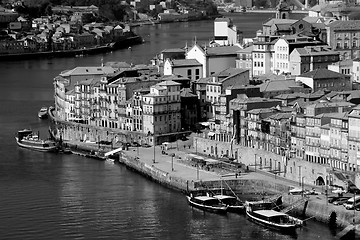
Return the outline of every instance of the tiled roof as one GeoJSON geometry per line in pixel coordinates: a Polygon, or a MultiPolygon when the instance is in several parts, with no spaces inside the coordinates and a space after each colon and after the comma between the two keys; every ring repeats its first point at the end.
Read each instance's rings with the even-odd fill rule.
{"type": "Polygon", "coordinates": [[[240,74],[244,72],[249,71],[248,69],[232,68],[228,68],[224,70],[213,74],[212,73],[211,77],[217,77],[221,78],[235,75],[240,74]]]}
{"type": "Polygon", "coordinates": [[[280,19],[274,18],[272,19],[262,25],[265,26],[270,26],[274,24],[289,24],[289,25],[296,22],[297,21],[299,20],[287,19],[280,19]]]}
{"type": "Polygon", "coordinates": [[[295,48],[294,50],[298,51],[301,56],[311,56],[328,55],[336,55],[340,54],[336,51],[332,50],[332,48],[326,45],[321,46],[317,45],[319,46],[308,46],[301,48],[295,48]]]}
{"type": "Polygon", "coordinates": [[[189,89],[191,88],[183,88],[180,92],[180,96],[183,97],[197,97],[197,95],[193,94],[191,90],[189,89]]]}
{"type": "Polygon", "coordinates": [[[327,69],[323,69],[319,68],[321,69],[316,69],[314,70],[300,75],[299,77],[305,77],[315,79],[320,79],[337,78],[342,78],[346,75],[338,73],[327,69]]]}
{"type": "Polygon", "coordinates": [[[292,30],[290,25],[288,24],[275,24],[275,26],[276,26],[278,30],[282,31],[289,30],[289,31],[292,30]]]}
{"type": "Polygon", "coordinates": [[[185,53],[185,49],[179,48],[173,48],[171,49],[165,49],[160,52],[162,53],[185,53]]]}
{"type": "Polygon", "coordinates": [[[99,67],[77,67],[71,70],[65,71],[60,74],[61,76],[65,77],[69,76],[84,75],[100,75],[114,73],[115,71],[115,69],[111,67],[106,66],[102,67],[101,66],[99,67]]]}
{"type": "Polygon", "coordinates": [[[95,84],[97,82],[99,82],[99,80],[91,79],[87,79],[89,80],[84,80],[79,82],[80,85],[90,85],[88,86],[95,84]]]}
{"type": "Polygon", "coordinates": [[[332,107],[343,107],[352,106],[356,105],[345,101],[340,101],[338,102],[320,102],[309,105],[309,107],[315,108],[332,107]]]}
{"type": "Polygon", "coordinates": [[[323,18],[319,17],[313,17],[307,16],[302,19],[303,20],[307,22],[312,24],[316,23],[320,20],[322,22],[323,22],[323,18]]]}
{"type": "Polygon", "coordinates": [[[249,46],[243,49],[238,50],[237,53],[252,53],[254,46],[252,45],[249,46]]]}
{"type": "Polygon", "coordinates": [[[348,112],[345,112],[341,113],[328,113],[328,114],[327,116],[332,118],[339,119],[348,119],[348,114],[349,116],[348,112]]]}
{"type": "Polygon", "coordinates": [[[181,85],[181,83],[178,83],[174,81],[170,80],[165,80],[167,81],[163,81],[157,84],[157,85],[162,86],[168,86],[181,85]]]}
{"type": "Polygon", "coordinates": [[[181,67],[188,66],[186,67],[193,66],[202,66],[201,62],[200,64],[196,59],[179,59],[175,60],[171,60],[172,65],[175,67],[181,67]]]}
{"type": "Polygon", "coordinates": [[[295,82],[296,81],[292,79],[290,80],[280,80],[268,81],[259,85],[260,87],[260,92],[268,92],[284,90],[290,90],[294,88],[299,88],[300,86],[299,84],[295,82]]]}
{"type": "Polygon", "coordinates": [[[358,30],[360,25],[360,20],[348,20],[344,21],[335,21],[329,24],[328,26],[334,30],[358,30]]]}
{"type": "Polygon", "coordinates": [[[236,54],[237,51],[241,49],[239,46],[220,46],[216,47],[207,47],[207,56],[215,56],[219,55],[220,56],[225,55],[229,55],[236,54]]]}
{"type": "Polygon", "coordinates": [[[270,119],[279,120],[283,119],[287,119],[291,118],[293,114],[289,112],[281,112],[277,113],[268,117],[270,119]]]}

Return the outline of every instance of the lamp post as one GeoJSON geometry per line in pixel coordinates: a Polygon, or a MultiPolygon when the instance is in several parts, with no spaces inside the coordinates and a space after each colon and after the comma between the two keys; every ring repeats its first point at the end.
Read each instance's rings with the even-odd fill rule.
{"type": "Polygon", "coordinates": [[[301,179],[302,181],[301,180],[302,186],[302,196],[304,196],[304,177],[305,179],[304,175],[301,179]]]}
{"type": "Polygon", "coordinates": [[[301,187],[301,166],[298,166],[299,170],[299,184],[301,187]]]}
{"type": "Polygon", "coordinates": [[[154,144],[153,151],[153,163],[157,162],[155,160],[155,138],[154,136],[153,143],[154,144]]]}
{"type": "Polygon", "coordinates": [[[195,145],[196,155],[197,153],[197,137],[195,140],[195,145]]]}
{"type": "Polygon", "coordinates": [[[199,164],[197,162],[197,180],[199,180],[199,164]]]}
{"type": "Polygon", "coordinates": [[[172,171],[174,171],[174,167],[173,162],[174,154],[175,153],[171,154],[172,161],[171,162],[171,167],[172,171]]]}
{"type": "Polygon", "coordinates": [[[255,152],[254,159],[254,168],[256,172],[256,160],[257,154],[255,152]]]}
{"type": "Polygon", "coordinates": [[[356,191],[354,191],[354,204],[353,208],[354,206],[353,212],[354,216],[353,217],[353,224],[355,227],[355,222],[356,212],[355,201],[356,195],[356,191]]]}

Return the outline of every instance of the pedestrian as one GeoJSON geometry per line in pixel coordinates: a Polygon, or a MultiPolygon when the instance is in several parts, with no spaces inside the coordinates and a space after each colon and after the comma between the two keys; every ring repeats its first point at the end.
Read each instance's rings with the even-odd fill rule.
{"type": "Polygon", "coordinates": [[[189,144],[188,148],[190,149],[191,146],[189,144]]]}
{"type": "Polygon", "coordinates": [[[238,173],[235,173],[235,178],[239,177],[238,176],[238,173]]]}

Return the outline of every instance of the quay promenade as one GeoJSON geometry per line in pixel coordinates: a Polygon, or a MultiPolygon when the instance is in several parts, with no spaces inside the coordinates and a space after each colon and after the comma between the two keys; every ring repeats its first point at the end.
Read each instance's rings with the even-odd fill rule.
{"type": "MultiPolygon", "coordinates": [[[[126,150],[119,151],[119,159],[114,161],[125,165],[129,168],[167,187],[184,192],[205,186],[212,187],[220,187],[221,180],[225,180],[243,201],[244,196],[257,195],[260,199],[264,194],[269,196],[280,193],[283,197],[283,202],[285,206],[292,205],[299,200],[302,196],[293,196],[288,194],[288,190],[294,187],[298,187],[294,181],[277,176],[273,176],[262,171],[249,166],[249,171],[243,170],[235,172],[220,169],[208,170],[195,167],[187,163],[186,156],[190,153],[194,154],[195,150],[191,139],[184,141],[179,140],[170,144],[168,150],[165,150],[166,154],[162,153],[163,149],[159,146],[153,147],[130,147],[126,150]]],[[[331,214],[336,213],[336,224],[343,228],[352,226],[353,222],[358,223],[360,219],[353,211],[346,210],[343,206],[337,206],[327,202],[327,197],[324,193],[324,189],[315,186],[305,185],[304,189],[314,188],[322,194],[307,196],[307,205],[301,204],[293,209],[293,213],[299,215],[304,214],[303,218],[314,218],[318,221],[328,223],[331,214]]],[[[91,146],[95,149],[98,145],[81,142],[74,142],[68,141],[67,143],[71,145],[76,144],[79,149],[91,146]]],[[[107,152],[113,149],[120,148],[120,146],[114,145],[112,149],[106,149],[107,152]]]]}

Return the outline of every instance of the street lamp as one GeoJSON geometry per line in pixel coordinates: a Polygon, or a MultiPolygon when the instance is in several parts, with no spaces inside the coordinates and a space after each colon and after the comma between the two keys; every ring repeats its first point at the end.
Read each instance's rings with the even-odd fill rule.
{"type": "Polygon", "coordinates": [[[172,161],[171,162],[171,168],[173,172],[174,170],[173,159],[175,154],[173,154],[175,153],[171,154],[172,161]]]}
{"type": "Polygon", "coordinates": [[[302,186],[302,196],[304,196],[304,180],[305,176],[304,176],[301,178],[302,182],[301,180],[302,186]]]}
{"type": "Polygon", "coordinates": [[[197,153],[197,141],[198,139],[196,137],[195,141],[195,145],[196,155],[197,153]]]}
{"type": "Polygon", "coordinates": [[[197,162],[197,180],[199,180],[199,164],[197,162]]]}
{"type": "Polygon", "coordinates": [[[255,152],[254,159],[254,164],[255,162],[254,166],[255,168],[254,168],[256,172],[256,161],[257,154],[255,152]]]}
{"type": "Polygon", "coordinates": [[[154,144],[153,151],[153,163],[157,162],[155,160],[155,138],[154,136],[153,143],[154,144]]]}
{"type": "Polygon", "coordinates": [[[301,166],[298,166],[299,170],[299,184],[301,187],[301,166]]]}

